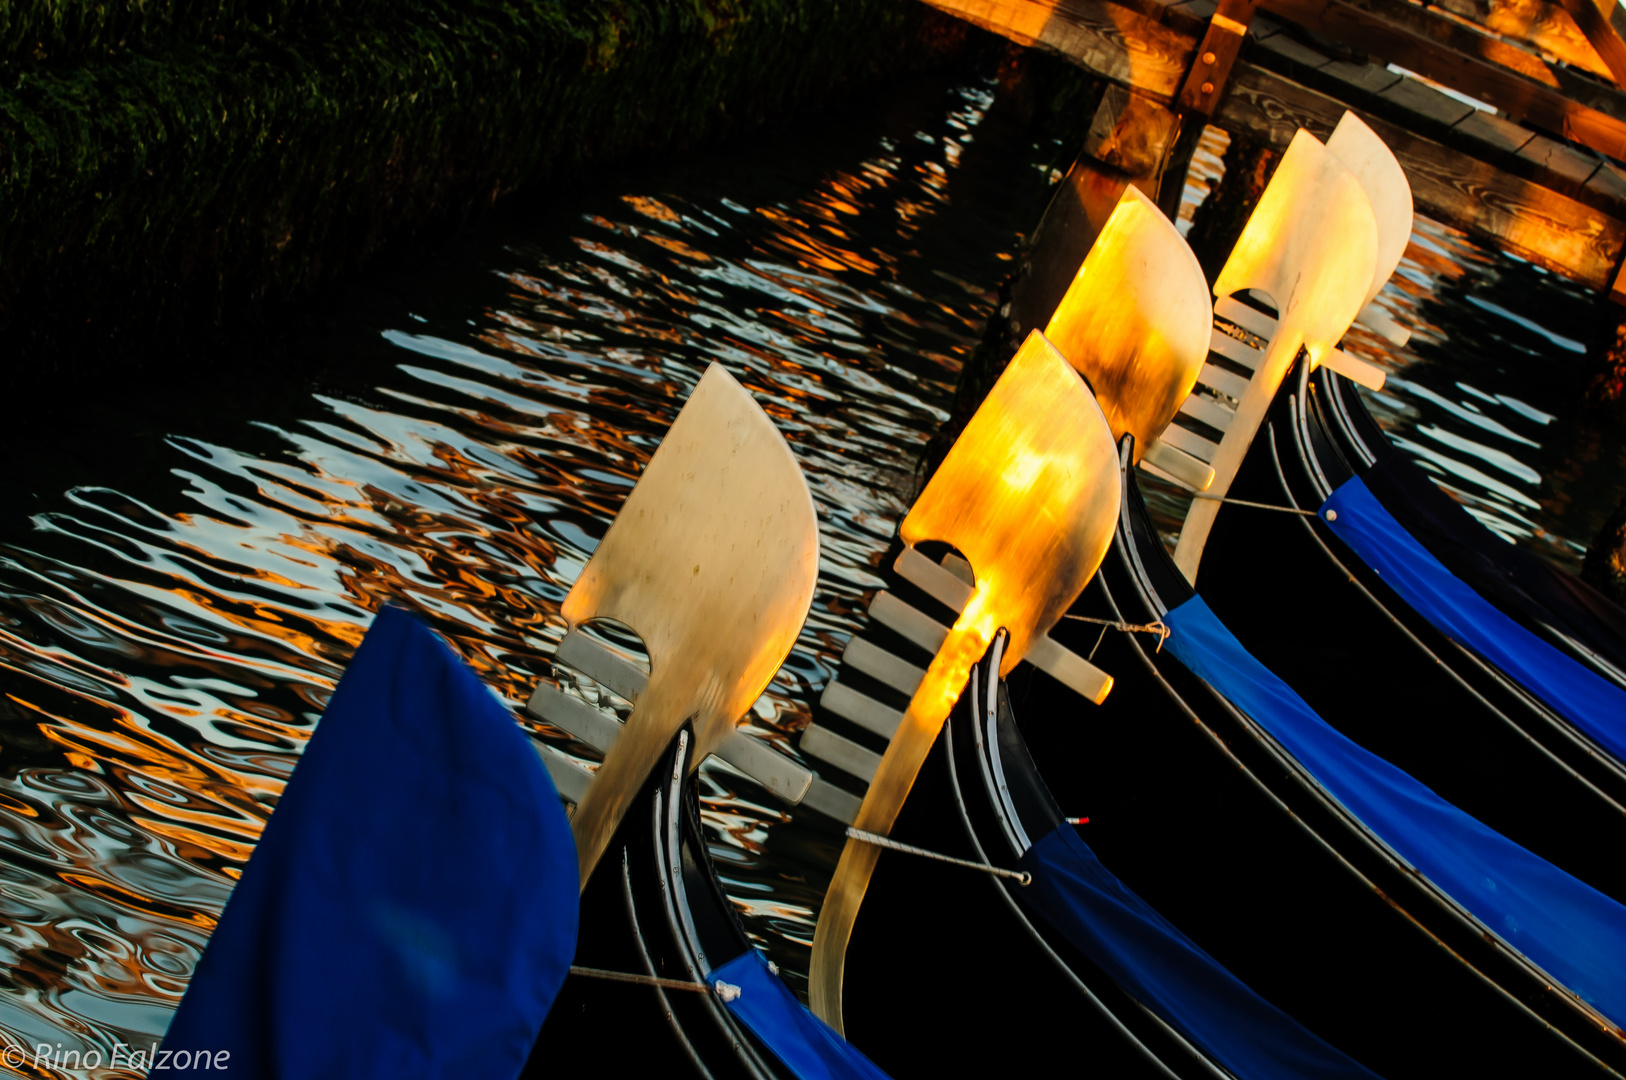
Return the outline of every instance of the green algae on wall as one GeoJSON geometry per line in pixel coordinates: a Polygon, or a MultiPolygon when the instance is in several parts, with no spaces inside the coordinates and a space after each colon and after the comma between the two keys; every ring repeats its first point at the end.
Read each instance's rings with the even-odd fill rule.
{"type": "Polygon", "coordinates": [[[386,243],[431,221],[457,221],[525,182],[636,152],[688,145],[782,114],[922,57],[922,40],[950,36],[920,5],[892,0],[355,0],[11,0],[0,11],[0,353],[68,367],[85,362],[81,352],[211,324],[353,270],[386,243]]]}

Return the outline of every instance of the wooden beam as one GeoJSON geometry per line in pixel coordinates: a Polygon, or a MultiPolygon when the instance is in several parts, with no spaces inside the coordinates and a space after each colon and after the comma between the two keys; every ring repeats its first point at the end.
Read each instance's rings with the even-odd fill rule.
{"type": "MultiPolygon", "coordinates": [[[[1355,110],[1389,143],[1412,185],[1416,204],[1427,214],[1602,292],[1609,290],[1626,241],[1626,191],[1592,190],[1593,180],[1585,182],[1592,198],[1611,207],[1607,212],[1497,166],[1533,141],[1532,132],[1474,111],[1447,131],[1456,132],[1477,124],[1475,137],[1463,142],[1481,157],[1424,137],[1364,109],[1355,110]]],[[[1098,75],[1168,100],[1177,92],[1186,60],[1196,48],[1195,35],[1181,34],[1137,12],[1099,0],[927,0],[951,14],[974,13],[971,21],[1014,39],[1050,48],[1098,75]]],[[[1345,88],[1338,98],[1243,59],[1234,66],[1230,89],[1213,119],[1220,128],[1274,146],[1285,146],[1300,125],[1325,137],[1345,110],[1347,96],[1392,94],[1401,78],[1370,66],[1362,67],[1320,57],[1329,84],[1345,88]]],[[[1537,160],[1528,164],[1540,175],[1543,165],[1537,160]]]]}
{"type": "MultiPolygon", "coordinates": [[[[1608,291],[1626,241],[1626,221],[1473,158],[1357,109],[1358,113],[1390,147],[1406,174],[1416,205],[1426,214],[1599,291],[1608,291]]],[[[1343,103],[1260,68],[1246,65],[1233,79],[1232,89],[1214,122],[1220,127],[1273,147],[1284,148],[1300,126],[1325,139],[1347,108],[1343,103]]]]}
{"type": "Polygon", "coordinates": [[[1544,85],[1557,89],[1561,88],[1561,77],[1534,47],[1513,43],[1486,27],[1407,0],[1348,0],[1355,6],[1419,38],[1506,68],[1544,85]]]}
{"type": "Polygon", "coordinates": [[[1095,0],[924,0],[932,6],[1024,45],[1042,47],[1065,57],[1093,73],[1132,88],[1163,103],[1172,102],[1190,66],[1196,43],[1193,37],[1164,26],[1124,7],[1095,0]]]}
{"type": "Polygon", "coordinates": [[[1555,57],[1565,65],[1591,73],[1605,80],[1611,78],[1609,70],[1564,7],[1546,0],[1520,0],[1516,3],[1487,4],[1480,0],[1425,0],[1429,8],[1447,17],[1480,27],[1509,41],[1522,43],[1543,55],[1555,57]]]}
{"type": "MultiPolygon", "coordinates": [[[[1450,42],[1423,36],[1365,7],[1336,0],[1261,0],[1264,9],[1307,29],[1417,73],[1494,106],[1515,121],[1526,123],[1615,158],[1626,160],[1626,121],[1566,97],[1557,87],[1557,79],[1542,65],[1547,82],[1455,46],[1468,46],[1495,53],[1488,42],[1483,47],[1454,34],[1450,42]]],[[[1506,53],[1525,54],[1504,45],[1506,53]]],[[[1592,0],[1574,0],[1589,6],[1592,0]]]]}
{"type": "Polygon", "coordinates": [[[1622,33],[1626,28],[1626,14],[1621,13],[1615,0],[1561,0],[1563,7],[1575,20],[1579,28],[1612,74],[1617,84],[1626,87],[1626,41],[1622,41],[1622,33]]]}

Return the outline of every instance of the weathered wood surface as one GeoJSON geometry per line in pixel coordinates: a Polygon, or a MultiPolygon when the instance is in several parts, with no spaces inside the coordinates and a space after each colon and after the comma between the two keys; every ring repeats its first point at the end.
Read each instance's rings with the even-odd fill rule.
{"type": "MultiPolygon", "coordinates": [[[[1527,259],[1597,289],[1607,290],[1626,240],[1626,223],[1566,196],[1417,135],[1384,119],[1356,110],[1389,146],[1406,173],[1417,206],[1430,216],[1484,238],[1527,259]]],[[[1226,102],[1214,121],[1224,129],[1272,146],[1285,147],[1300,126],[1325,139],[1347,106],[1264,69],[1251,67],[1237,74],[1226,102]]]]}
{"type": "Polygon", "coordinates": [[[1339,42],[1435,80],[1496,107],[1516,122],[1526,123],[1617,158],[1626,157],[1626,96],[1612,95],[1616,115],[1566,97],[1552,71],[1541,59],[1405,3],[1387,5],[1381,12],[1338,0],[1261,0],[1265,10],[1339,42]],[[1392,21],[1393,9],[1412,9],[1411,26],[1392,21]],[[1430,29],[1441,31],[1433,35],[1420,32],[1430,29]]]}
{"type": "Polygon", "coordinates": [[[926,0],[930,5],[1025,45],[1045,47],[1097,74],[1137,90],[1164,103],[1172,102],[1190,65],[1196,44],[1193,37],[1162,25],[1126,7],[1094,0],[926,0]]]}
{"type": "MultiPolygon", "coordinates": [[[[1301,125],[1324,138],[1349,106],[1390,144],[1405,171],[1420,210],[1595,289],[1609,290],[1626,240],[1626,184],[1601,161],[1556,143],[1519,156],[1539,136],[1525,128],[1473,110],[1439,92],[1379,67],[1332,60],[1286,37],[1270,50],[1268,36],[1234,66],[1230,90],[1212,121],[1223,129],[1281,148],[1301,125]],[[1266,64],[1315,73],[1316,88],[1269,69],[1266,64]],[[1411,128],[1431,130],[1436,139],[1417,134],[1411,128]]],[[[926,0],[934,6],[1027,44],[1049,48],[1098,74],[1166,100],[1174,94],[1195,49],[1195,36],[1104,0],[926,0]]],[[[1166,10],[1189,21],[1213,13],[1207,0],[1187,0],[1166,10]]]]}
{"type": "Polygon", "coordinates": [[[1626,31],[1626,17],[1615,0],[1562,0],[1562,6],[1570,15],[1609,70],[1617,83],[1626,85],[1626,43],[1622,39],[1622,33],[1626,31]]]}
{"type": "Polygon", "coordinates": [[[1563,6],[1546,0],[1517,0],[1512,3],[1496,0],[1430,0],[1428,6],[1545,55],[1554,57],[1566,65],[1593,73],[1604,79],[1611,78],[1611,73],[1563,6]]]}

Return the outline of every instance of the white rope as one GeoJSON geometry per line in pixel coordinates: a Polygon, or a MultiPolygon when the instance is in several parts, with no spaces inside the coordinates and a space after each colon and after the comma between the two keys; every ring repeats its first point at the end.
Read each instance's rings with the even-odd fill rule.
{"type": "Polygon", "coordinates": [[[740,987],[718,980],[714,985],[647,975],[572,965],[569,970],[570,974],[585,977],[617,982],[656,987],[664,989],[705,993],[714,992],[725,1002],[733,1001],[741,995],[740,987]]]}
{"type": "Polygon", "coordinates": [[[1025,871],[1014,871],[988,864],[961,859],[898,842],[881,835],[849,827],[845,834],[853,839],[887,849],[919,856],[962,867],[1016,880],[1021,885],[1029,885],[1033,876],[1025,871]]]}
{"type": "MultiPolygon", "coordinates": [[[[1065,619],[1083,622],[1128,633],[1139,632],[1157,634],[1159,639],[1155,652],[1160,652],[1163,642],[1172,634],[1172,630],[1160,620],[1145,624],[1133,624],[1111,619],[1072,614],[1064,614],[1065,619]]],[[[1094,648],[1089,656],[1093,660],[1094,648]]],[[[1101,643],[1098,639],[1096,647],[1101,643]]]]}
{"type": "Polygon", "coordinates": [[[1314,517],[1318,516],[1316,511],[1303,509],[1296,507],[1289,507],[1197,492],[1188,492],[1194,498],[1260,509],[1291,513],[1314,517]]]}

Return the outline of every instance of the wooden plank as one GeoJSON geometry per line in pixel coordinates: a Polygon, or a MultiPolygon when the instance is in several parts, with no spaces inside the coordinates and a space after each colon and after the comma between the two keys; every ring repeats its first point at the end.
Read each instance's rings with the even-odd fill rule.
{"type": "MultiPolygon", "coordinates": [[[[1429,215],[1595,289],[1609,289],[1626,242],[1626,205],[1610,202],[1606,186],[1588,184],[1579,195],[1612,208],[1606,211],[1498,167],[1509,158],[1493,141],[1514,142],[1518,137],[1488,118],[1469,116],[1442,138],[1461,140],[1451,145],[1415,134],[1391,119],[1373,115],[1366,105],[1401,78],[1381,68],[1335,60],[1315,70],[1316,77],[1341,88],[1336,97],[1243,59],[1235,66],[1230,87],[1213,120],[1222,129],[1282,149],[1300,125],[1325,139],[1350,103],[1395,153],[1407,175],[1418,207],[1429,215]]],[[[1174,59],[1191,54],[1179,44],[1193,40],[1128,9],[1090,0],[928,0],[950,14],[975,8],[984,27],[1023,40],[1002,28],[1002,19],[1028,26],[1028,41],[1070,42],[1066,49],[1047,44],[1082,66],[1120,82],[1140,79],[1143,70],[1153,92],[1172,93],[1174,59]],[[1131,63],[1131,39],[1144,34],[1156,47],[1136,42],[1132,55],[1162,58],[1139,67],[1131,63]],[[1065,33],[1050,23],[1067,23],[1065,33]]],[[[1548,174],[1554,183],[1570,183],[1559,175],[1548,174]]]]}
{"type": "MultiPolygon", "coordinates": [[[[1599,290],[1609,287],[1622,248],[1626,246],[1626,225],[1618,218],[1406,130],[1390,122],[1356,110],[1389,146],[1406,173],[1417,206],[1427,214],[1510,250],[1531,261],[1599,290]]],[[[1215,122],[1227,130],[1284,149],[1300,125],[1325,139],[1346,108],[1341,102],[1262,69],[1245,67],[1238,74],[1215,122]]]]}
{"type": "Polygon", "coordinates": [[[1095,73],[1167,103],[1175,97],[1188,69],[1196,46],[1194,39],[1126,7],[1087,0],[927,0],[930,5],[1020,43],[1052,50],[1095,73]]]}
{"type": "MultiPolygon", "coordinates": [[[[1410,0],[1347,0],[1352,6],[1371,13],[1385,22],[1418,38],[1455,52],[1487,61],[1554,89],[1563,89],[1561,73],[1552,69],[1533,45],[1523,47],[1485,29],[1410,0]]],[[[1588,49],[1583,39],[1581,46],[1588,49]]]]}
{"type": "Polygon", "coordinates": [[[1586,182],[1587,188],[1602,197],[1614,202],[1626,203],[1626,170],[1606,159],[1600,165],[1598,169],[1586,182]]]}
{"type": "Polygon", "coordinates": [[[1446,143],[1453,145],[1465,145],[1469,152],[1483,160],[1495,160],[1498,156],[1515,154],[1535,136],[1531,130],[1494,115],[1477,111],[1455,126],[1446,137],[1446,143]]]}
{"type": "Polygon", "coordinates": [[[1516,158],[1534,168],[1543,178],[1545,185],[1568,194],[1580,192],[1602,162],[1595,156],[1585,154],[1566,144],[1538,135],[1519,149],[1516,158]]]}
{"type": "Polygon", "coordinates": [[[1454,127],[1479,110],[1472,105],[1443,93],[1427,84],[1411,78],[1403,78],[1383,92],[1381,98],[1387,105],[1414,115],[1421,122],[1417,126],[1430,126],[1442,130],[1454,127]]]}
{"type": "MultiPolygon", "coordinates": [[[[1518,70],[1483,55],[1488,52],[1515,64],[1510,53],[1526,56],[1510,46],[1473,45],[1462,38],[1473,31],[1426,36],[1416,32],[1430,18],[1444,24],[1442,16],[1412,16],[1412,26],[1390,21],[1393,7],[1413,7],[1405,4],[1390,5],[1381,13],[1340,0],[1261,0],[1264,9],[1313,31],[1426,77],[1503,110],[1507,116],[1621,159],[1626,153],[1626,95],[1618,99],[1619,117],[1570,99],[1559,89],[1557,77],[1538,59],[1518,70]]],[[[1396,99],[1396,104],[1447,128],[1463,120],[1469,107],[1442,94],[1428,92],[1414,81],[1397,81],[1379,93],[1396,99]]]]}

